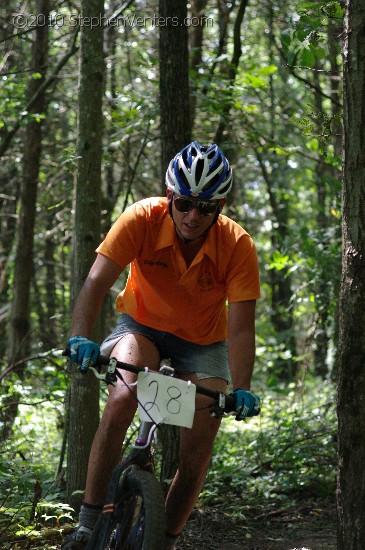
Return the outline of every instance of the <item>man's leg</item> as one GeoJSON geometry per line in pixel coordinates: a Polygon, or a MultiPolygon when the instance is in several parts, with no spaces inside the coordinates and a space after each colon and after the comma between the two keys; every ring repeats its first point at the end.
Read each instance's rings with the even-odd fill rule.
{"type": "MultiPolygon", "coordinates": [[[[90,454],[84,503],[81,508],[79,518],[79,525],[75,532],[68,536],[60,547],[64,550],[78,550],[85,549],[106,497],[107,488],[112,470],[118,463],[125,434],[133,418],[136,408],[135,387],[129,388],[118,379],[116,387],[109,387],[109,395],[99,427],[96,433],[90,454]]],[[[158,369],[160,358],[156,346],[147,338],[140,335],[127,334],[123,337],[114,348],[111,355],[119,360],[139,366],[147,366],[153,369],[158,369]]],[[[122,370],[123,378],[127,384],[135,381],[135,375],[122,370]]]]}
{"type": "MultiPolygon", "coordinates": [[[[126,431],[133,419],[137,405],[135,387],[129,388],[119,380],[115,387],[109,386],[109,395],[100,424],[94,439],[89,459],[85,496],[84,501],[89,504],[98,505],[104,505],[108,483],[113,469],[120,459],[121,450],[126,431]]],[[[160,358],[159,353],[155,345],[146,337],[139,335],[127,334],[119,341],[110,355],[121,361],[139,366],[147,366],[158,371],[160,358]]],[[[120,371],[127,384],[135,381],[135,375],[126,371],[120,371]]]]}
{"type": "MultiPolygon", "coordinates": [[[[211,399],[197,395],[197,408],[192,429],[182,428],[181,431],[179,468],[169,490],[166,502],[167,524],[167,532],[171,535],[178,535],[184,527],[192,511],[204,484],[211,457],[213,444],[216,435],[220,425],[220,419],[211,417],[209,409],[199,410],[199,408],[205,407],[211,399]]],[[[206,386],[211,389],[225,392],[227,385],[223,379],[217,378],[210,378],[198,381],[195,375],[184,376],[185,379],[189,379],[194,383],[206,386]]]]}

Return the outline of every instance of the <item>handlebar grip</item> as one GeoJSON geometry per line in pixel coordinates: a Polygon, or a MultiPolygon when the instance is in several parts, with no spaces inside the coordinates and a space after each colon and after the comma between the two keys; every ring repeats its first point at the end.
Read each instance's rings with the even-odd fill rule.
{"type": "MultiPolygon", "coordinates": [[[[95,364],[97,366],[99,366],[108,365],[110,361],[110,358],[106,356],[100,355],[99,356],[95,364]]],[[[71,352],[70,351],[70,347],[68,343],[66,347],[62,352],[62,355],[68,357],[70,357],[71,352]]]]}
{"type": "Polygon", "coordinates": [[[226,399],[225,404],[224,412],[228,413],[235,412],[236,410],[236,400],[234,397],[234,396],[227,394],[225,398],[226,399]]]}
{"type": "Polygon", "coordinates": [[[110,362],[110,357],[101,355],[100,354],[96,362],[96,365],[102,366],[104,365],[108,365],[110,362]]]}

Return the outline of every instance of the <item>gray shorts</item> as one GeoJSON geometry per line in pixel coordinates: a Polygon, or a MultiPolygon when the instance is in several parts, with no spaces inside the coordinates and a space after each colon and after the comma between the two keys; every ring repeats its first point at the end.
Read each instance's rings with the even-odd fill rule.
{"type": "Polygon", "coordinates": [[[225,379],[228,382],[230,378],[229,376],[227,346],[227,341],[221,341],[206,345],[196,344],[180,338],[170,333],[150,328],[135,321],[132,317],[127,314],[121,314],[118,322],[114,330],[104,341],[101,345],[101,354],[109,356],[113,348],[124,335],[129,334],[140,334],[150,339],[156,346],[159,351],[161,358],[167,358],[171,359],[172,365],[176,372],[181,372],[196,373],[200,379],[211,377],[217,377],[225,379]]]}

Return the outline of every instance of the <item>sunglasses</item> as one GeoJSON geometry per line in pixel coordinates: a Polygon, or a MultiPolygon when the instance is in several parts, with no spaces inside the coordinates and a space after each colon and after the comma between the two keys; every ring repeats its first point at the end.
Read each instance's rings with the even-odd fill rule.
{"type": "Polygon", "coordinates": [[[182,213],[186,213],[190,212],[193,208],[197,208],[200,215],[207,216],[214,214],[217,210],[219,202],[215,201],[205,201],[196,199],[181,197],[174,197],[173,200],[176,210],[182,213]]]}

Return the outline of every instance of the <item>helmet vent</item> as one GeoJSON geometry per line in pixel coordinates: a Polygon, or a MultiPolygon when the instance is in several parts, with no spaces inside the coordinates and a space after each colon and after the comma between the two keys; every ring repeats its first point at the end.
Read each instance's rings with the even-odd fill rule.
{"type": "Polygon", "coordinates": [[[232,170],[226,158],[218,146],[215,144],[208,146],[202,145],[198,142],[194,141],[179,152],[170,163],[166,175],[166,185],[174,192],[183,195],[191,195],[198,196],[204,200],[208,200],[217,199],[225,197],[232,187],[232,170]]]}

